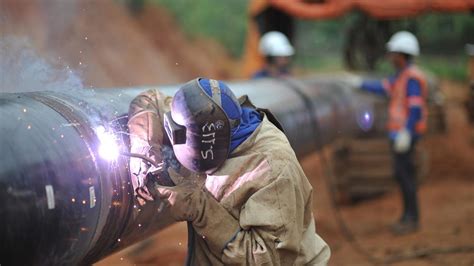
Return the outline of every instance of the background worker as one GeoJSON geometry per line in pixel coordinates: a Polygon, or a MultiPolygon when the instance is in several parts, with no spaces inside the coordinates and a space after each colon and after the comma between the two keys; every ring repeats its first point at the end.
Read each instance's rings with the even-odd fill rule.
{"type": "Polygon", "coordinates": [[[271,31],[266,33],[261,37],[259,45],[259,50],[261,54],[265,57],[265,64],[263,68],[254,74],[252,78],[256,79],[256,78],[279,77],[286,76],[290,74],[290,69],[291,58],[294,54],[294,49],[288,39],[283,33],[276,31],[271,31]]]}
{"type": "Polygon", "coordinates": [[[364,81],[360,87],[364,90],[389,97],[388,128],[394,162],[394,175],[400,186],[403,199],[403,214],[397,223],[393,225],[392,229],[395,234],[403,234],[412,232],[417,230],[419,225],[419,211],[417,197],[416,173],[414,163],[414,156],[416,144],[426,129],[426,123],[427,113],[426,108],[427,86],[425,76],[414,64],[414,57],[419,55],[419,46],[417,38],[411,33],[406,31],[402,31],[393,35],[387,44],[388,59],[394,67],[396,71],[395,75],[381,81],[364,81]]]}
{"type": "Polygon", "coordinates": [[[130,118],[137,113],[149,115],[146,123],[137,123],[132,120],[129,126],[131,132],[142,133],[141,137],[152,149],[161,145],[155,137],[165,130],[177,158],[184,167],[197,174],[186,178],[171,170],[171,176],[177,185],[173,187],[165,187],[153,182],[144,181],[147,185],[138,188],[139,198],[160,206],[163,201],[169,209],[170,215],[177,221],[191,222],[193,230],[189,260],[191,265],[222,265],[227,264],[250,265],[326,265],[330,255],[329,246],[316,234],[312,208],[312,188],[299,164],[287,138],[279,128],[279,124],[270,113],[254,107],[246,97],[237,100],[227,85],[219,81],[199,78],[189,82],[180,88],[172,99],[152,90],[137,97],[147,101],[133,101],[132,105],[140,103],[131,109],[130,118]],[[160,104],[170,104],[170,111],[165,113],[160,104]]]}

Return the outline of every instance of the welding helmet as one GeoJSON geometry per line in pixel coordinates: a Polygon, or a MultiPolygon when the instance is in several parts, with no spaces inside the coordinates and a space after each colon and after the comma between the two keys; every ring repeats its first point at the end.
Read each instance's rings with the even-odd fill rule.
{"type": "Polygon", "coordinates": [[[187,83],[180,88],[174,96],[171,105],[171,111],[164,114],[164,124],[165,130],[173,146],[174,153],[181,164],[193,172],[200,172],[211,173],[218,169],[227,158],[230,152],[231,134],[238,126],[240,122],[241,108],[235,96],[229,88],[222,82],[210,79],[198,78],[187,83]]]}

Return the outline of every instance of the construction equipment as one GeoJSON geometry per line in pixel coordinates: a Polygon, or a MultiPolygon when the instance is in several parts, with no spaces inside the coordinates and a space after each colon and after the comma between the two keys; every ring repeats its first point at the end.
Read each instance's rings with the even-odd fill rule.
{"type": "Polygon", "coordinates": [[[385,52],[385,43],[393,33],[390,24],[390,20],[416,16],[430,12],[468,12],[474,9],[474,0],[453,0],[449,1],[439,0],[428,1],[420,0],[387,0],[382,2],[367,0],[282,0],[251,0],[249,6],[249,28],[244,56],[243,69],[244,75],[249,77],[258,70],[262,68],[264,60],[258,50],[258,41],[263,34],[270,31],[278,31],[283,33],[292,41],[296,35],[294,25],[296,19],[317,20],[333,19],[344,15],[352,11],[359,11],[360,17],[345,31],[344,56],[346,65],[351,69],[365,69],[373,70],[377,61],[385,52]]]}

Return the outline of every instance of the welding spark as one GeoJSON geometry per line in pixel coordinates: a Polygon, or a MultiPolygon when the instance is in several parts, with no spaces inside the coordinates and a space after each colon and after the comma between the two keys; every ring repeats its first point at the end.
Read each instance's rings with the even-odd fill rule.
{"type": "Polygon", "coordinates": [[[98,151],[100,156],[104,159],[108,161],[112,161],[117,159],[119,155],[120,151],[119,152],[119,147],[116,141],[116,135],[112,132],[106,130],[104,126],[100,126],[95,129],[95,131],[100,142],[100,145],[98,151]]]}

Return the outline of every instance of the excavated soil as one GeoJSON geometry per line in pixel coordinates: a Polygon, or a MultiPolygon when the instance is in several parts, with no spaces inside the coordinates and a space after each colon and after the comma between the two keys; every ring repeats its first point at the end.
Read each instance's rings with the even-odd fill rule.
{"type": "MultiPolygon", "coordinates": [[[[0,0],[0,33],[4,36],[27,36],[29,43],[40,55],[62,66],[68,66],[79,73],[86,86],[101,87],[152,85],[185,81],[198,75],[219,78],[233,78],[237,72],[235,65],[222,48],[211,41],[199,40],[190,41],[179,29],[173,19],[163,9],[149,8],[136,17],[132,17],[124,7],[111,0],[92,1],[28,0],[0,0]]],[[[439,254],[435,253],[394,263],[394,265],[474,265],[474,254],[472,247],[474,243],[474,149],[470,144],[468,124],[461,105],[468,87],[448,82],[442,82],[447,102],[446,110],[448,130],[446,134],[428,137],[423,144],[430,151],[431,161],[430,173],[419,190],[421,210],[421,231],[402,237],[392,236],[387,226],[396,220],[401,210],[399,193],[394,191],[374,200],[359,203],[355,205],[340,207],[340,214],[356,239],[351,243],[339,226],[325,181],[321,155],[316,153],[300,161],[315,190],[314,209],[319,234],[328,242],[332,250],[331,265],[372,265],[367,257],[355,250],[354,245],[375,257],[377,265],[384,259],[410,255],[427,250],[447,250],[458,247],[471,247],[470,252],[439,254]]],[[[148,240],[128,248],[101,261],[96,265],[182,265],[186,252],[186,225],[180,222],[164,230],[148,240]]]]}
{"type": "Polygon", "coordinates": [[[70,1],[52,0],[0,0],[0,36],[22,38],[42,57],[60,67],[67,67],[81,76],[86,87],[119,87],[166,84],[186,81],[200,75],[221,79],[234,77],[230,71],[233,62],[221,46],[210,40],[199,39],[189,40],[179,28],[171,16],[157,7],[147,6],[142,13],[134,16],[122,5],[113,0],[74,0],[70,1]]]}

